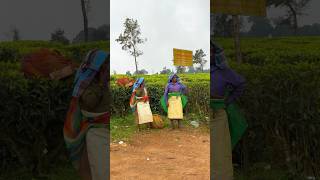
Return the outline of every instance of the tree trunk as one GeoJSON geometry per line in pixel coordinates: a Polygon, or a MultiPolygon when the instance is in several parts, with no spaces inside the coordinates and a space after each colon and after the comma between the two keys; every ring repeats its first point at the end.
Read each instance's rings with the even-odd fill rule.
{"type": "Polygon", "coordinates": [[[83,19],[84,25],[83,23],[84,27],[84,41],[87,42],[88,42],[88,20],[86,8],[85,4],[85,0],[81,0],[81,5],[82,9],[83,19]]]}
{"type": "Polygon", "coordinates": [[[134,56],[135,60],[136,72],[136,74],[138,74],[138,70],[137,63],[136,56],[134,56]]]}
{"type": "Polygon", "coordinates": [[[236,61],[240,64],[242,61],[241,49],[240,44],[240,24],[239,15],[232,15],[233,25],[234,39],[235,53],[236,61]]]}
{"type": "Polygon", "coordinates": [[[138,74],[138,70],[136,56],[136,51],[134,47],[134,54],[135,62],[136,70],[136,74],[138,74]]]}
{"type": "Polygon", "coordinates": [[[292,16],[293,20],[293,23],[294,33],[297,34],[298,27],[297,12],[296,11],[291,4],[287,4],[287,5],[289,8],[291,12],[293,17],[292,16]]]}

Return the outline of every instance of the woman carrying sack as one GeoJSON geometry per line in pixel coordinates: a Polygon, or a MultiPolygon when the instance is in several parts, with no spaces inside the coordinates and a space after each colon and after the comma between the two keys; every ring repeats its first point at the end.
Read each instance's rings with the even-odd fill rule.
{"type": "Polygon", "coordinates": [[[72,98],[65,122],[63,132],[66,145],[69,152],[71,161],[73,165],[80,174],[81,179],[86,180],[104,180],[109,179],[109,155],[108,151],[109,145],[109,122],[110,118],[109,107],[110,102],[109,85],[109,54],[103,51],[97,50],[93,50],[88,53],[86,58],[76,73],[72,98]]]}
{"type": "Polygon", "coordinates": [[[186,87],[180,82],[180,77],[176,74],[172,74],[169,78],[167,86],[166,86],[164,94],[161,100],[161,104],[165,112],[167,112],[169,118],[173,129],[175,128],[175,126],[174,122],[177,121],[178,127],[179,129],[181,126],[181,121],[183,118],[183,107],[184,109],[187,103],[187,97],[184,95],[186,91],[186,87]]]}
{"type": "Polygon", "coordinates": [[[213,172],[212,177],[214,179],[232,180],[233,178],[232,149],[238,141],[244,132],[247,126],[246,121],[237,108],[234,102],[243,93],[245,86],[245,81],[243,77],[239,75],[228,67],[224,55],[223,49],[211,42],[210,51],[210,72],[211,77],[210,97],[210,103],[213,110],[213,117],[210,124],[211,128],[211,157],[212,159],[211,168],[213,172]]]}
{"type": "Polygon", "coordinates": [[[145,86],[144,78],[138,78],[134,84],[132,90],[132,94],[130,100],[130,106],[132,110],[135,114],[135,119],[138,126],[139,131],[140,129],[140,125],[143,124],[148,124],[146,125],[150,128],[152,127],[153,117],[150,106],[149,101],[149,99],[146,87],[145,86]]]}

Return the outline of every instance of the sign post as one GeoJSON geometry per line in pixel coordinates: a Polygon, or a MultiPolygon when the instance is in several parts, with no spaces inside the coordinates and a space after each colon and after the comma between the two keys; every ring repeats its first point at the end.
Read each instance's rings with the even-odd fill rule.
{"type": "Polygon", "coordinates": [[[233,33],[235,49],[235,56],[238,63],[241,63],[242,61],[240,42],[240,19],[239,15],[260,16],[266,16],[266,0],[210,0],[210,9],[211,13],[219,13],[228,14],[232,15],[233,25],[233,33]]]}
{"type": "Polygon", "coordinates": [[[189,50],[178,49],[174,48],[173,51],[174,61],[174,65],[177,66],[193,66],[193,52],[189,50]]]}

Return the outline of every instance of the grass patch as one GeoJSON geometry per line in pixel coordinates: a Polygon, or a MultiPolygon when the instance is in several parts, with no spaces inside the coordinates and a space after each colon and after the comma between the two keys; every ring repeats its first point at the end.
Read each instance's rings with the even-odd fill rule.
{"type": "Polygon", "coordinates": [[[132,135],[136,132],[137,128],[135,124],[134,117],[133,115],[127,115],[129,116],[119,117],[115,116],[111,117],[110,125],[111,135],[111,142],[123,140],[128,141],[131,136],[132,135]]]}
{"type": "MultiPolygon", "coordinates": [[[[111,136],[111,141],[113,142],[120,141],[129,141],[131,136],[139,131],[138,130],[136,123],[135,125],[135,118],[133,114],[131,114],[123,117],[118,116],[114,116],[112,117],[110,122],[111,136]]],[[[190,128],[195,128],[191,125],[191,121],[196,121],[200,124],[199,129],[204,131],[209,132],[209,126],[207,125],[208,117],[198,115],[194,114],[188,114],[182,122],[183,127],[190,128]]],[[[171,128],[171,124],[169,119],[165,116],[162,115],[162,119],[164,120],[164,128],[171,128]]],[[[141,126],[142,130],[142,131],[146,129],[145,126],[141,126]]],[[[158,129],[152,129],[154,130],[152,131],[156,130],[158,129]]]]}

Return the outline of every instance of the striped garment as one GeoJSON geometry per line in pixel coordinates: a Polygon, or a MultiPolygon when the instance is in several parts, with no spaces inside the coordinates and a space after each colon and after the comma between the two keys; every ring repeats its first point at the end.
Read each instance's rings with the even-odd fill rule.
{"type": "MultiPolygon", "coordinates": [[[[88,87],[99,71],[104,62],[106,61],[109,56],[106,52],[98,50],[93,50],[88,53],[86,58],[78,70],[76,74],[72,96],[72,98],[66,118],[63,131],[64,135],[64,139],[68,150],[70,154],[70,158],[72,162],[76,169],[78,169],[81,156],[84,148],[86,135],[89,129],[93,127],[108,127],[110,119],[110,115],[108,112],[94,116],[84,115],[80,109],[79,100],[80,97],[87,87],[88,87]]],[[[107,87],[107,77],[103,85],[107,87]]]]}
{"type": "Polygon", "coordinates": [[[82,151],[83,151],[86,133],[88,132],[89,128],[96,127],[94,128],[101,127],[108,127],[108,126],[110,119],[110,114],[107,112],[95,117],[87,117],[81,112],[78,101],[78,98],[74,97],[73,97],[71,101],[70,105],[65,122],[63,131],[64,133],[64,137],[67,148],[70,154],[70,159],[75,167],[78,168],[79,166],[79,161],[81,157],[82,151]]]}

